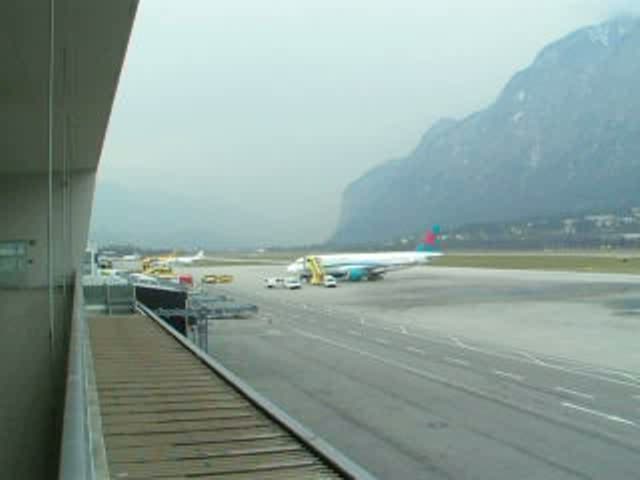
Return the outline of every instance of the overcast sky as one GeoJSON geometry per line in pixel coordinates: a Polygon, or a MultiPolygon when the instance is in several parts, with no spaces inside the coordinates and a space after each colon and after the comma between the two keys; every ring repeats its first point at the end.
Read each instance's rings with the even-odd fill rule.
{"type": "Polygon", "coordinates": [[[526,67],[542,47],[579,27],[605,19],[639,2],[595,0],[186,0],[141,0],[108,132],[99,173],[100,181],[116,181],[127,186],[151,184],[177,192],[204,192],[262,216],[274,224],[271,237],[283,243],[323,241],[335,229],[343,188],[372,166],[409,153],[432,123],[443,116],[461,118],[490,104],[515,71],[526,67]]]}

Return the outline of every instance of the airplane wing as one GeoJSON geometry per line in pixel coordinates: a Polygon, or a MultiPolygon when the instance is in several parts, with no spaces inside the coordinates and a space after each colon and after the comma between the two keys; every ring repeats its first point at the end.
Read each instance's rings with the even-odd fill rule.
{"type": "Polygon", "coordinates": [[[330,273],[334,276],[340,277],[345,276],[351,276],[355,275],[360,276],[372,276],[381,275],[391,269],[387,265],[357,264],[352,264],[350,265],[346,265],[330,269],[330,273]]]}

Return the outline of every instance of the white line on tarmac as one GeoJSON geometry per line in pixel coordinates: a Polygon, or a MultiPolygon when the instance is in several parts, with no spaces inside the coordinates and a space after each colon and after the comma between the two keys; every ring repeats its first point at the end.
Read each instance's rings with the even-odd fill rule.
{"type": "Polygon", "coordinates": [[[593,395],[566,388],[558,386],[559,387],[555,387],[556,392],[557,391],[562,392],[586,399],[592,399],[596,398],[593,395]]]}
{"type": "MultiPolygon", "coordinates": [[[[515,351],[511,354],[488,350],[464,343],[458,338],[454,336],[449,336],[449,339],[455,343],[458,347],[499,358],[507,359],[521,363],[526,363],[567,373],[600,380],[612,383],[636,388],[640,388],[638,383],[627,381],[573,368],[568,368],[555,364],[543,362],[537,359],[523,358],[521,352],[515,351]]],[[[408,335],[433,343],[444,345],[451,345],[445,340],[440,340],[411,332],[408,335]]],[[[385,330],[394,330],[388,328],[366,324],[371,328],[385,330]]],[[[359,318],[360,325],[365,325],[365,320],[363,316],[359,318]]]]}
{"type": "Polygon", "coordinates": [[[562,405],[566,407],[587,413],[604,418],[608,420],[633,426],[638,425],[634,422],[615,415],[612,415],[602,412],[584,407],[567,402],[563,402],[562,405]]]}
{"type": "MultiPolygon", "coordinates": [[[[444,384],[451,385],[451,382],[446,378],[423,369],[418,369],[398,361],[365,351],[350,346],[297,328],[291,328],[300,335],[309,338],[349,351],[356,354],[376,360],[382,363],[430,380],[440,382],[444,384]]],[[[472,390],[468,387],[459,387],[467,389],[472,390]]]]}
{"type": "MultiPolygon", "coordinates": [[[[461,348],[492,356],[499,358],[503,358],[519,362],[532,364],[566,373],[592,378],[608,382],[631,387],[640,388],[639,384],[584,371],[570,368],[566,368],[559,365],[544,362],[540,363],[540,361],[535,362],[530,359],[518,357],[512,355],[484,349],[463,343],[457,337],[449,336],[450,340],[454,342],[461,348]]],[[[433,343],[448,345],[448,343],[431,338],[418,334],[410,333],[411,336],[433,343]]]]}
{"type": "MultiPolygon", "coordinates": [[[[398,361],[362,350],[350,346],[297,328],[292,328],[295,332],[304,337],[310,338],[359,355],[365,357],[373,359],[383,364],[399,369],[417,376],[449,386],[453,388],[461,389],[467,393],[480,396],[493,401],[498,401],[510,406],[510,404],[501,399],[497,399],[493,398],[488,394],[469,386],[450,381],[452,380],[424,369],[419,369],[398,361]]],[[[636,426],[633,422],[613,416],[612,417],[602,413],[612,420],[626,422],[636,426]]],[[[562,404],[570,408],[582,409],[584,408],[568,403],[562,404]]],[[[584,410],[590,412],[588,408],[584,410]]],[[[408,349],[412,347],[404,347],[408,349]]],[[[601,415],[601,412],[596,413],[601,415]]]]}
{"type": "Polygon", "coordinates": [[[533,355],[527,352],[521,351],[517,352],[519,353],[536,364],[546,366],[547,364],[533,355]]]}
{"type": "Polygon", "coordinates": [[[581,370],[585,371],[589,371],[589,370],[603,373],[611,375],[619,376],[630,380],[636,382],[640,380],[635,376],[628,373],[610,369],[598,367],[594,367],[590,368],[591,367],[584,368],[580,367],[581,370]]]}
{"type": "Polygon", "coordinates": [[[415,347],[410,346],[406,346],[405,349],[412,352],[420,354],[424,354],[425,352],[425,351],[415,347]]]}
{"type": "Polygon", "coordinates": [[[523,377],[519,375],[508,372],[506,372],[499,370],[493,370],[493,374],[503,377],[510,378],[514,380],[521,381],[523,380],[523,377]]]}
{"type": "Polygon", "coordinates": [[[469,362],[468,362],[464,360],[452,357],[444,357],[444,360],[450,363],[453,363],[465,366],[469,366],[469,362]]]}
{"type": "Polygon", "coordinates": [[[387,340],[379,338],[375,338],[374,340],[378,343],[387,345],[391,343],[387,340]]]}
{"type": "Polygon", "coordinates": [[[408,334],[408,332],[406,328],[407,327],[405,327],[401,325],[400,328],[401,332],[404,334],[408,334]]]}
{"type": "Polygon", "coordinates": [[[362,334],[362,333],[352,330],[350,330],[347,332],[353,335],[361,336],[362,334]]]}

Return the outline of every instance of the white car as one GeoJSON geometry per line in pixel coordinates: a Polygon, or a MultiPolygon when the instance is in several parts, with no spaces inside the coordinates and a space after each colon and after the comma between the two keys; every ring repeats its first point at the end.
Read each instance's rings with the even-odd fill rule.
{"type": "Polygon", "coordinates": [[[272,289],[275,288],[280,288],[284,286],[284,282],[285,282],[283,278],[276,277],[273,277],[269,278],[265,278],[264,281],[265,287],[272,289]]]}
{"type": "Polygon", "coordinates": [[[299,278],[295,277],[287,277],[284,282],[285,289],[286,288],[291,290],[295,289],[299,289],[303,286],[302,285],[300,281],[299,278]]]}
{"type": "Polygon", "coordinates": [[[329,288],[333,288],[337,287],[337,282],[335,278],[331,275],[326,275],[325,274],[323,283],[325,287],[329,288]]]}

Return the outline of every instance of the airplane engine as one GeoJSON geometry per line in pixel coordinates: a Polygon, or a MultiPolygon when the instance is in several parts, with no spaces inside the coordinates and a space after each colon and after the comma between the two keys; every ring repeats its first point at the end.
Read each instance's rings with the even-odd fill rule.
{"type": "Polygon", "coordinates": [[[347,277],[349,281],[359,281],[363,279],[367,276],[366,271],[362,269],[351,269],[350,271],[349,269],[348,277],[347,277]]]}

